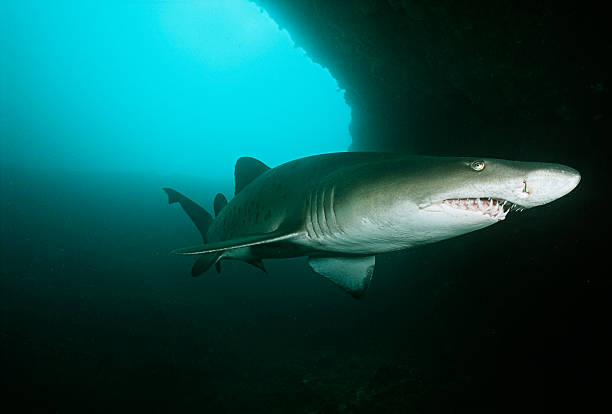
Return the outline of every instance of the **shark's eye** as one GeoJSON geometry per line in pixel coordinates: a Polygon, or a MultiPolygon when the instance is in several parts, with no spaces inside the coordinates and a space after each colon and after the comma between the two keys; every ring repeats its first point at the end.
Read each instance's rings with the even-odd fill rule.
{"type": "Polygon", "coordinates": [[[482,171],[485,167],[485,162],[482,160],[478,160],[476,161],[472,161],[470,164],[471,168],[476,171],[482,171]]]}

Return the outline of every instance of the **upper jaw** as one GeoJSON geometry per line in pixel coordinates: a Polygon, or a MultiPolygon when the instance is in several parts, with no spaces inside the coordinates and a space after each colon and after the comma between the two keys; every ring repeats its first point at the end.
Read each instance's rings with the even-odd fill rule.
{"type": "Polygon", "coordinates": [[[484,197],[474,197],[472,198],[449,198],[436,202],[432,202],[420,205],[419,208],[423,210],[444,212],[451,213],[464,212],[470,214],[480,214],[485,218],[497,221],[504,220],[507,215],[510,211],[519,211],[524,208],[519,205],[514,203],[500,198],[484,197]]]}

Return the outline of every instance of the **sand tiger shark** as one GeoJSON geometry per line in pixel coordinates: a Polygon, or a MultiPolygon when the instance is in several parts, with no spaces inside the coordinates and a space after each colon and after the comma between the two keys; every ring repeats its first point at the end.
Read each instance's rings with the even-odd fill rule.
{"type": "Polygon", "coordinates": [[[226,259],[241,260],[265,270],[261,259],[307,256],[309,266],[317,273],[327,278],[357,298],[364,293],[373,275],[376,254],[410,248],[447,239],[490,226],[505,219],[510,212],[536,207],[553,201],[567,194],[579,184],[581,174],[566,166],[552,163],[522,162],[488,158],[429,157],[390,153],[345,152],[319,155],[298,159],[272,168],[253,158],[245,157],[238,159],[235,168],[235,195],[229,204],[223,194],[217,194],[214,203],[215,218],[199,205],[175,190],[164,188],[170,204],[178,202],[200,231],[203,241],[201,245],[174,250],[173,253],[198,256],[191,273],[196,277],[214,265],[220,272],[220,261],[226,259]]]}

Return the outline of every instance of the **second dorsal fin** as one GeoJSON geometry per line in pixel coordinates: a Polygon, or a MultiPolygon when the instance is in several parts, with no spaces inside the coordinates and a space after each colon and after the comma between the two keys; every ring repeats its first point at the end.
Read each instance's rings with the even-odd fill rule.
{"type": "Polygon", "coordinates": [[[242,157],[237,160],[235,167],[235,194],[238,194],[239,192],[256,178],[270,169],[267,165],[256,159],[251,157],[242,157]]]}
{"type": "Polygon", "coordinates": [[[215,217],[218,216],[221,211],[228,203],[227,199],[225,197],[222,193],[218,193],[215,198],[214,201],[214,207],[215,217]]]}

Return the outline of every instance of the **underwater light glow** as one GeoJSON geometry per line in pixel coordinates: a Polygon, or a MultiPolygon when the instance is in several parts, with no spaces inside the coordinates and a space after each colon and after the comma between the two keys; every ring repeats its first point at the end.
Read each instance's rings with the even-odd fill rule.
{"type": "Polygon", "coordinates": [[[255,4],[245,0],[187,1],[34,1],[12,2],[6,7],[1,31],[3,46],[1,117],[2,139],[1,160],[4,165],[145,173],[193,175],[232,181],[234,161],[241,156],[254,156],[273,166],[301,156],[348,149],[350,113],[336,82],[328,71],[310,60],[302,49],[296,48],[286,31],[281,31],[275,22],[255,4]]]}

